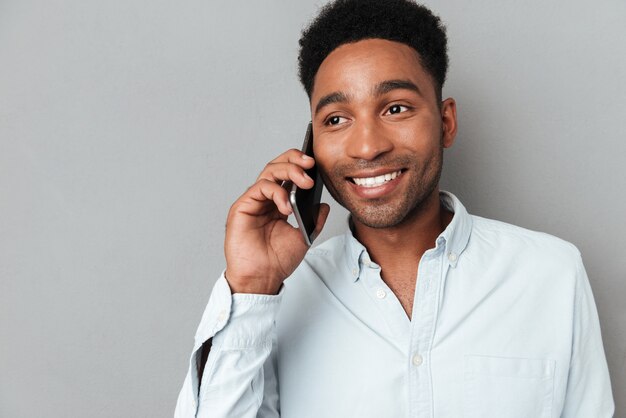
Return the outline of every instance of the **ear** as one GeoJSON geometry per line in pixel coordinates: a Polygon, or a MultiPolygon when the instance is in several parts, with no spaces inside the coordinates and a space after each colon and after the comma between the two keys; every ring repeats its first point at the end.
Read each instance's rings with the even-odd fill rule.
{"type": "Polygon", "coordinates": [[[453,98],[448,98],[442,102],[441,110],[442,124],[443,135],[442,142],[444,148],[448,148],[452,146],[456,137],[457,129],[456,103],[453,98]]]}

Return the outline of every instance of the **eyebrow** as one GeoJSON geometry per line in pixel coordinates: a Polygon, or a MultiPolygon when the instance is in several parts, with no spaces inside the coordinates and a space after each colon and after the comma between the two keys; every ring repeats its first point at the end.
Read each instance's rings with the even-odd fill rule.
{"type": "Polygon", "coordinates": [[[418,86],[412,82],[408,80],[395,79],[393,80],[389,80],[383,81],[376,86],[373,90],[374,96],[378,97],[387,93],[394,90],[401,89],[412,91],[416,93],[421,96],[422,94],[418,86]]]}
{"type": "MultiPolygon", "coordinates": [[[[393,79],[395,80],[385,80],[376,85],[373,90],[373,94],[375,97],[379,97],[391,91],[400,89],[412,91],[421,96],[422,94],[418,86],[409,80],[393,79]]],[[[345,103],[349,101],[348,95],[342,91],[337,91],[324,96],[319,100],[315,108],[315,113],[317,113],[324,107],[333,103],[345,103]]]]}
{"type": "Polygon", "coordinates": [[[346,94],[342,92],[334,92],[329,94],[322,97],[318,102],[315,109],[316,114],[324,107],[333,103],[344,103],[348,102],[348,98],[346,94]]]}

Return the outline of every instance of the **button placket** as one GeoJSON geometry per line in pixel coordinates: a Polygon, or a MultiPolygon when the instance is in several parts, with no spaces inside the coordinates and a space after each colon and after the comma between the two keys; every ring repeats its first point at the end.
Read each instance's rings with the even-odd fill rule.
{"type": "Polygon", "coordinates": [[[379,332],[383,335],[401,351],[405,351],[409,344],[410,328],[410,320],[407,316],[400,302],[392,291],[386,284],[382,278],[381,273],[381,268],[376,264],[371,268],[367,268],[365,262],[368,260],[362,259],[361,263],[362,268],[359,282],[367,296],[370,298],[372,307],[379,311],[378,318],[382,326],[379,332]]]}
{"type": "Polygon", "coordinates": [[[430,368],[426,367],[431,349],[437,312],[437,296],[441,280],[442,266],[447,255],[444,247],[440,247],[427,251],[420,261],[418,269],[418,278],[414,302],[414,313],[411,328],[410,350],[408,360],[410,366],[409,383],[411,393],[415,394],[415,398],[410,400],[410,416],[422,416],[429,417],[432,410],[432,379],[430,368]]]}

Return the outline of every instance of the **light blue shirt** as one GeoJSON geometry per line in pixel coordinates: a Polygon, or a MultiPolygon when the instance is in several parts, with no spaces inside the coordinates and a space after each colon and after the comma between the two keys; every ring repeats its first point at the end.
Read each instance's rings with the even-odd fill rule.
{"type": "Polygon", "coordinates": [[[348,232],[311,249],[294,274],[286,280],[278,295],[232,294],[223,275],[217,280],[195,338],[195,344],[188,372],[177,402],[176,417],[391,418],[552,418],[561,417],[604,418],[613,416],[614,406],[596,307],[579,251],[573,245],[553,236],[468,214],[461,202],[449,192],[440,192],[441,201],[455,216],[436,241],[436,246],[425,252],[419,263],[412,316],[409,320],[400,302],[381,277],[381,268],[370,260],[367,250],[348,232]],[[202,343],[212,338],[212,345],[199,389],[197,364],[202,343]]]}

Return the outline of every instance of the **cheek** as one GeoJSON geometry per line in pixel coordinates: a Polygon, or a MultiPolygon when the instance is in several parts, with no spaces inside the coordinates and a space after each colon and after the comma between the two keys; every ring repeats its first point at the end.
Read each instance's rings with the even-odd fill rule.
{"type": "Polygon", "coordinates": [[[427,151],[441,146],[441,124],[437,124],[437,121],[430,117],[428,118],[423,118],[416,122],[420,123],[407,124],[397,131],[397,137],[402,145],[410,149],[427,151]]]}
{"type": "Polygon", "coordinates": [[[316,163],[321,170],[327,172],[332,168],[335,163],[340,160],[341,154],[341,147],[336,144],[332,144],[327,141],[320,141],[314,144],[314,154],[316,163]]]}

